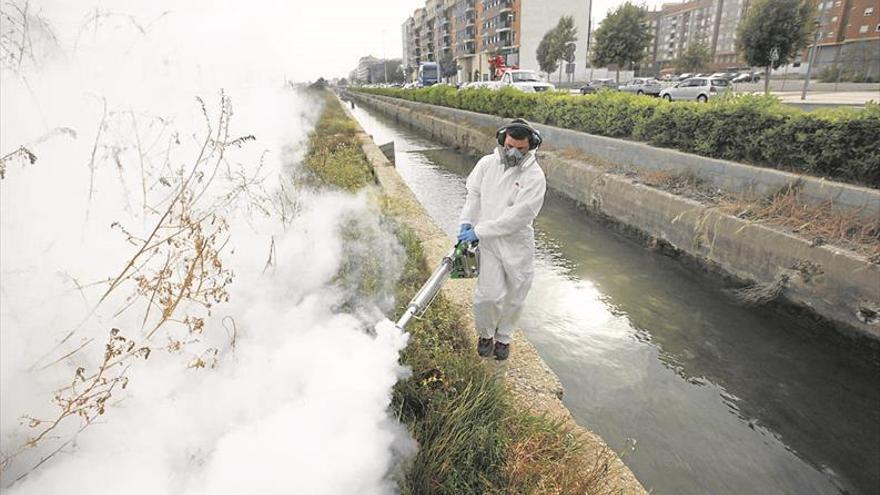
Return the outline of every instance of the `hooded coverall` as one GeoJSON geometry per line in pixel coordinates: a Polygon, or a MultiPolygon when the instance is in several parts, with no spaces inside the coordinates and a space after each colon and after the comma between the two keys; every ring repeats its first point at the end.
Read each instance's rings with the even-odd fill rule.
{"type": "Polygon", "coordinates": [[[480,159],[468,177],[466,184],[467,196],[460,218],[460,224],[471,224],[480,243],[480,271],[474,298],[474,323],[481,337],[494,338],[499,342],[509,345],[533,279],[535,244],[532,224],[543,204],[546,186],[544,173],[537,163],[534,151],[529,151],[520,164],[506,169],[499,150],[480,159]]]}

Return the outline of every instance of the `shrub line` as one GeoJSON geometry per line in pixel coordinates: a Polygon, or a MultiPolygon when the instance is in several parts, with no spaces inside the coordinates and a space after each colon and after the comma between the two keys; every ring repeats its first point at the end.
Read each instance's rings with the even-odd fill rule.
{"type": "Polygon", "coordinates": [[[750,94],[724,94],[705,103],[689,102],[669,102],[659,99],[618,92],[604,91],[590,95],[574,95],[562,92],[526,93],[510,88],[495,91],[483,88],[458,90],[449,85],[417,89],[381,88],[354,88],[355,91],[511,118],[520,117],[536,122],[608,137],[633,140],[698,155],[827,178],[880,189],[880,154],[876,151],[880,138],[880,104],[870,101],[864,110],[844,109],[824,109],[808,112],[782,104],[776,97],[750,94]]]}

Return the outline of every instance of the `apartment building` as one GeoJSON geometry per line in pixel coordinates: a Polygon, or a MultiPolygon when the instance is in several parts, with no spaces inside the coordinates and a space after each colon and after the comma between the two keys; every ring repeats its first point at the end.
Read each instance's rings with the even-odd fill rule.
{"type": "MultiPolygon", "coordinates": [[[[832,65],[847,67],[859,73],[876,78],[880,75],[880,7],[876,0],[824,0],[817,3],[818,34],[816,55],[814,61],[814,75],[825,67],[832,65]]],[[[802,55],[802,60],[807,61],[811,49],[806,49],[802,55]]],[[[805,64],[800,64],[801,71],[806,72],[805,64]]]]}
{"type": "Polygon", "coordinates": [[[708,48],[711,44],[714,28],[712,10],[712,0],[702,0],[676,4],[664,4],[661,10],[650,15],[647,29],[652,31],[654,43],[653,51],[654,57],[650,64],[656,68],[661,68],[672,64],[684,54],[690,45],[697,43],[702,43],[708,48]],[[651,26],[651,20],[655,21],[656,25],[651,26]]]}
{"type": "Polygon", "coordinates": [[[380,62],[380,60],[371,56],[360,57],[357,68],[354,73],[355,75],[355,80],[366,82],[371,82],[371,71],[372,67],[380,62]]]}
{"type": "Polygon", "coordinates": [[[646,27],[651,33],[653,42],[646,51],[646,56],[641,65],[641,72],[645,74],[656,74],[662,69],[675,66],[675,62],[685,53],[690,45],[701,42],[710,52],[710,69],[722,70],[729,67],[746,65],[744,61],[736,51],[736,30],[748,9],[750,0],[692,0],[687,2],[663,4],[659,10],[648,12],[648,21],[646,27]]]}
{"type": "Polygon", "coordinates": [[[422,61],[443,61],[444,55],[449,54],[456,65],[458,82],[490,78],[489,58],[499,55],[504,58],[506,64],[538,70],[536,55],[537,47],[544,34],[555,26],[561,16],[572,15],[578,30],[578,39],[576,43],[575,79],[586,79],[587,38],[590,12],[590,0],[427,0],[424,7],[418,9],[402,25],[403,48],[405,65],[412,75],[422,61]]]}

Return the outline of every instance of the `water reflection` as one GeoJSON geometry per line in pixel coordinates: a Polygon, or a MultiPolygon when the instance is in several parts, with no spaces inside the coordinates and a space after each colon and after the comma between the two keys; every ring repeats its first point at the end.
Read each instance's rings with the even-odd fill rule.
{"type": "MultiPolygon", "coordinates": [[[[565,401],[578,421],[596,431],[620,451],[634,438],[636,446],[626,461],[646,487],[660,494],[829,493],[873,493],[880,484],[880,368],[852,358],[847,352],[779,315],[741,308],[709,277],[623,238],[584,215],[569,201],[550,194],[536,223],[539,252],[535,278],[521,326],[566,387],[565,401]]],[[[427,210],[450,235],[457,231],[457,216],[464,199],[463,180],[476,160],[439,146],[406,128],[360,108],[355,113],[377,142],[396,141],[398,169],[427,210]]]]}

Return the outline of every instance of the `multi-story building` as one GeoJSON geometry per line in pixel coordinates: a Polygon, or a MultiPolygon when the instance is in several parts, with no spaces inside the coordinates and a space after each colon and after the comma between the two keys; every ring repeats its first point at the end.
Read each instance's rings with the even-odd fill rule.
{"type": "Polygon", "coordinates": [[[442,61],[445,54],[451,54],[457,69],[459,82],[490,78],[490,57],[502,56],[507,65],[538,70],[536,55],[537,47],[546,32],[553,28],[563,15],[573,16],[578,33],[574,78],[585,79],[588,30],[591,0],[427,0],[424,7],[416,10],[402,25],[402,31],[406,66],[413,72],[421,61],[442,61]]]}
{"type": "MultiPolygon", "coordinates": [[[[665,4],[657,11],[649,12],[646,29],[651,30],[654,41],[641,68],[649,73],[673,66],[690,44],[700,41],[708,47],[711,57],[710,70],[724,70],[748,65],[737,51],[736,42],[737,30],[751,7],[751,0],[691,0],[683,3],[665,4]]],[[[860,74],[876,77],[880,74],[880,7],[875,0],[817,0],[816,5],[819,36],[814,71],[833,65],[849,68],[860,74]]],[[[811,48],[807,48],[793,65],[785,68],[785,72],[804,72],[811,48]]]]}
{"type": "MultiPolygon", "coordinates": [[[[817,3],[818,39],[814,38],[816,51],[813,68],[814,75],[825,67],[832,66],[846,67],[857,73],[875,78],[880,76],[880,7],[875,0],[824,0],[817,3]]],[[[804,51],[801,58],[805,62],[810,55],[811,47],[804,51]]],[[[805,64],[800,64],[800,69],[805,72],[805,64]]]]}
{"type": "Polygon", "coordinates": [[[642,61],[639,66],[640,75],[656,75],[660,67],[658,61],[659,40],[658,33],[661,17],[661,11],[646,11],[646,28],[650,36],[651,42],[648,47],[646,47],[642,61]]]}
{"type": "Polygon", "coordinates": [[[475,79],[476,63],[478,39],[477,10],[476,0],[455,0],[452,12],[454,30],[453,35],[453,53],[458,69],[458,81],[471,81],[475,79]]]}
{"type": "Polygon", "coordinates": [[[714,27],[712,31],[712,40],[709,46],[713,61],[716,68],[720,69],[731,66],[740,66],[744,64],[744,59],[737,53],[736,42],[736,35],[738,27],[745,17],[750,6],[750,0],[712,0],[714,27]]]}
{"type": "Polygon", "coordinates": [[[402,65],[402,59],[381,59],[371,56],[360,57],[357,68],[349,73],[349,79],[353,82],[357,82],[369,84],[391,82],[400,80],[400,76],[398,72],[402,65]]]}
{"type": "Polygon", "coordinates": [[[367,83],[371,82],[371,68],[376,64],[380,62],[378,58],[371,56],[360,57],[356,73],[356,80],[367,83]]]}
{"type": "Polygon", "coordinates": [[[746,64],[736,50],[736,31],[749,6],[749,0],[691,0],[683,3],[675,3],[663,4],[660,10],[648,12],[646,29],[650,31],[653,40],[641,65],[641,71],[645,74],[655,74],[665,68],[673,67],[690,46],[696,43],[704,44],[710,55],[708,69],[722,70],[734,66],[741,66],[746,64]]]}
{"type": "Polygon", "coordinates": [[[645,59],[642,64],[642,68],[654,73],[661,69],[672,65],[684,54],[690,45],[701,43],[711,50],[714,30],[713,15],[713,0],[696,0],[678,4],[664,4],[659,11],[648,12],[647,28],[652,35],[652,45],[648,48],[650,57],[645,59]]]}

